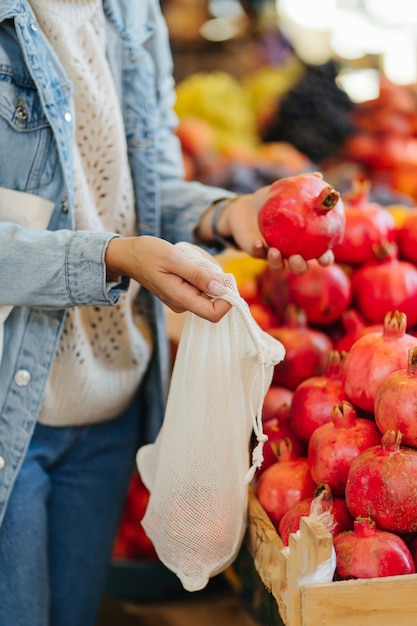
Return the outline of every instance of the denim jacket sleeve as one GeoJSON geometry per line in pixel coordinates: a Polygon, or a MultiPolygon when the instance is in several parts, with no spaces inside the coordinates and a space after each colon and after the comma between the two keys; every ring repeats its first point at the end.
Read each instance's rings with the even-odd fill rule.
{"type": "Polygon", "coordinates": [[[53,231],[26,228],[10,223],[1,223],[0,229],[0,304],[16,305],[29,305],[33,307],[62,309],[68,307],[94,304],[108,305],[117,302],[120,289],[109,290],[105,274],[104,255],[109,240],[116,235],[65,230],[53,231]]]}

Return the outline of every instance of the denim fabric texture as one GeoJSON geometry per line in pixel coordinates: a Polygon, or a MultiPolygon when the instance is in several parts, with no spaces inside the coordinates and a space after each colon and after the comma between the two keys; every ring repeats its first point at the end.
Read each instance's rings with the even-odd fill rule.
{"type": "Polygon", "coordinates": [[[133,471],[132,457],[137,446],[138,424],[135,406],[130,411],[116,419],[89,426],[54,428],[37,423],[29,450],[16,481],[0,534],[0,626],[93,626],[108,571],[108,562],[118,522],[127,482],[133,471]]]}
{"type": "MultiPolygon", "coordinates": [[[[0,4],[0,187],[39,195],[55,205],[47,230],[30,229],[8,221],[0,222],[0,304],[14,307],[4,326],[4,350],[0,368],[0,523],[35,427],[45,385],[54,357],[66,310],[74,306],[115,304],[126,286],[125,282],[108,289],[106,285],[104,259],[106,246],[115,233],[75,231],[72,183],[72,148],[74,136],[74,117],[71,84],[41,30],[27,0],[3,0],[0,4]]],[[[139,233],[160,236],[172,242],[193,240],[193,230],[201,215],[212,202],[227,195],[224,190],[184,182],[180,146],[173,132],[176,122],[172,109],[175,96],[170,49],[166,26],[157,0],[103,0],[106,22],[108,57],[122,108],[135,193],[139,233]]],[[[141,442],[152,441],[162,422],[169,372],[168,349],[163,304],[142,289],[154,334],[155,349],[141,392],[141,442]]]]}

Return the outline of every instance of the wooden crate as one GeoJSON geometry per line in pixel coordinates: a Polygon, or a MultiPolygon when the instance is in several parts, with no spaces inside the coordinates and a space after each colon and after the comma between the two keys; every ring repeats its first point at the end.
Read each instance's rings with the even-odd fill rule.
{"type": "Polygon", "coordinates": [[[290,550],[284,550],[284,545],[267,515],[251,489],[249,495],[249,524],[246,544],[251,555],[257,572],[265,587],[277,603],[277,624],[283,622],[285,626],[351,626],[356,623],[360,626],[416,626],[417,622],[416,599],[417,595],[417,574],[379,578],[331,582],[320,584],[297,584],[302,574],[308,574],[330,558],[332,549],[332,537],[325,527],[318,521],[310,518],[302,518],[299,535],[290,535],[290,550]]]}

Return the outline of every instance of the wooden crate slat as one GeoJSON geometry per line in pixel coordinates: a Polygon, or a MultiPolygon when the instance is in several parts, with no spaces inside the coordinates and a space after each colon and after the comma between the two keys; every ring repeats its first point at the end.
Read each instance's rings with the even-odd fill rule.
{"type": "Polygon", "coordinates": [[[415,626],[417,622],[416,600],[417,596],[417,574],[379,578],[343,581],[316,585],[307,585],[302,588],[301,596],[302,612],[302,626],[351,626],[355,624],[362,626],[415,626]]]}

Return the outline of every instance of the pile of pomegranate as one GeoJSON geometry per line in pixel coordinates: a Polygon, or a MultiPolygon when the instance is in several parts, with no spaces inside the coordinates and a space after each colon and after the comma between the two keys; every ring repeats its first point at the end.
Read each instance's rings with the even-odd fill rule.
{"type": "MultiPolygon", "coordinates": [[[[311,249],[308,271],[296,275],[287,266],[280,272],[271,272],[264,263],[255,276],[243,270],[241,279],[235,274],[240,291],[259,326],[279,340],[286,348],[286,359],[275,367],[272,383],[264,402],[262,418],[265,435],[264,460],[254,478],[256,495],[286,546],[290,534],[298,531],[301,516],[315,515],[321,519],[333,536],[336,558],[335,579],[366,578],[415,573],[417,565],[417,301],[417,207],[409,210],[402,223],[397,223],[388,209],[368,200],[369,186],[358,182],[341,198],[318,176],[293,177],[275,188],[261,219],[271,245],[281,245],[273,230],[280,224],[293,233],[291,254],[311,249]],[[322,266],[312,256],[329,248],[334,250],[335,264],[322,266]],[[297,202],[298,190],[303,190],[302,210],[297,202]],[[298,210],[303,216],[290,215],[298,210]]],[[[114,558],[158,558],[140,525],[149,495],[137,475],[133,476],[114,550],[114,558]]],[[[253,263],[249,256],[242,262],[253,263]]]]}
{"type": "MultiPolygon", "coordinates": [[[[265,399],[263,421],[268,440],[265,447],[265,461],[255,476],[255,493],[286,546],[289,534],[298,531],[300,516],[326,514],[333,522],[327,525],[333,537],[337,561],[335,579],[366,578],[415,573],[417,565],[417,246],[416,228],[417,206],[399,225],[386,207],[368,201],[368,186],[358,183],[343,198],[345,221],[343,238],[333,247],[335,264],[325,267],[311,259],[306,273],[296,275],[287,267],[277,274],[265,267],[240,288],[259,325],[286,346],[286,359],[275,367],[272,384],[265,399]]],[[[300,232],[303,246],[309,247],[309,233],[300,232]]]]}

